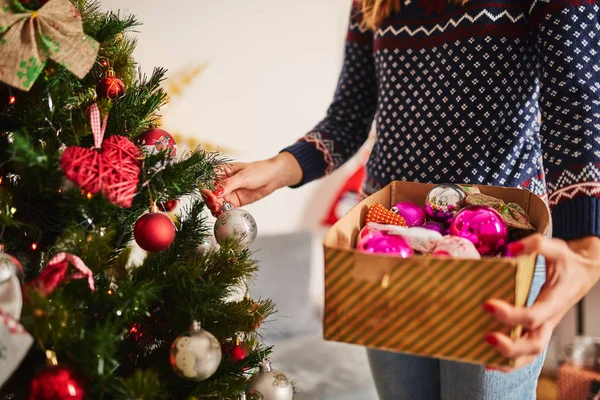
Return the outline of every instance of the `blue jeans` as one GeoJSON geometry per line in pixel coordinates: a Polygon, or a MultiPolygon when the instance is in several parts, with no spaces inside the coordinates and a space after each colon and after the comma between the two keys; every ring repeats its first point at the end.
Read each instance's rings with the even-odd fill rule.
{"type": "MultiPolygon", "coordinates": [[[[401,354],[371,349],[367,349],[372,372],[376,385],[380,400],[535,400],[537,383],[544,359],[545,352],[537,358],[533,364],[508,374],[494,371],[486,371],[482,366],[401,354]]],[[[545,262],[541,259],[536,267],[532,285],[527,303],[528,307],[535,301],[546,279],[545,262]]]]}

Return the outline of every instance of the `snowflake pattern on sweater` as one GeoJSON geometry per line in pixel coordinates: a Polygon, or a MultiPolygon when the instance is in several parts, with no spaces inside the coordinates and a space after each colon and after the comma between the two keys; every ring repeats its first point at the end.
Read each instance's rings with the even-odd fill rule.
{"type": "Polygon", "coordinates": [[[407,1],[400,12],[388,18],[377,32],[361,29],[361,10],[353,9],[347,38],[344,63],[334,99],[324,119],[307,135],[286,149],[298,159],[304,172],[303,184],[329,173],[353,156],[366,140],[372,125],[376,128],[377,139],[368,162],[364,192],[372,193],[394,180],[436,183],[455,182],[506,186],[526,188],[541,196],[547,196],[553,211],[554,234],[565,239],[600,234],[600,12],[599,0],[541,0],[516,2],[475,0],[463,7],[447,4],[425,7],[426,0],[407,1]]]}

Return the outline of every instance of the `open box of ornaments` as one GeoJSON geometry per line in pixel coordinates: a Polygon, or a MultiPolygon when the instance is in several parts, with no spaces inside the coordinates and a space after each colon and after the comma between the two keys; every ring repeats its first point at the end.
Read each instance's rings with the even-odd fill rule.
{"type": "Polygon", "coordinates": [[[549,227],[549,211],[543,200],[527,190],[511,188],[446,184],[436,185],[405,182],[394,182],[361,202],[331,228],[324,240],[325,258],[325,298],[324,335],[325,339],[387,350],[486,365],[511,366],[515,361],[502,356],[484,341],[485,333],[492,331],[503,331],[514,338],[520,336],[523,329],[500,326],[481,306],[487,299],[496,298],[524,307],[527,300],[537,259],[536,254],[514,257],[506,251],[507,244],[537,232],[545,235],[549,227]]]}

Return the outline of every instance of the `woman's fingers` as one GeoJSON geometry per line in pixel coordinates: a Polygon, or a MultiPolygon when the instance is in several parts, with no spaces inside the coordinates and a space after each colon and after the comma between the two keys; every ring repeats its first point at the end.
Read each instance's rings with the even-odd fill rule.
{"type": "Polygon", "coordinates": [[[213,192],[201,191],[207,205],[216,216],[221,212],[222,205],[225,201],[229,203],[234,207],[241,207],[259,200],[271,193],[278,188],[276,181],[281,172],[281,169],[287,165],[283,163],[277,163],[272,160],[267,160],[250,163],[235,163],[222,166],[219,176],[223,178],[214,184],[216,188],[213,192]]]}
{"type": "Polygon", "coordinates": [[[249,164],[245,163],[232,163],[228,164],[224,164],[220,166],[217,171],[217,180],[220,181],[236,174],[246,167],[249,164]]]}
{"type": "Polygon", "coordinates": [[[217,198],[210,190],[206,189],[202,189],[201,188],[200,193],[203,199],[206,203],[212,203],[216,202],[217,198]]]}
{"type": "Polygon", "coordinates": [[[564,241],[548,238],[540,234],[534,234],[518,242],[511,243],[508,248],[508,251],[515,255],[526,254],[541,254],[546,258],[548,262],[561,260],[566,257],[566,253],[570,250],[568,246],[564,241]]]}
{"type": "Polygon", "coordinates": [[[546,323],[562,316],[567,309],[571,306],[570,299],[566,299],[565,293],[558,288],[554,287],[547,283],[543,287],[538,296],[535,303],[531,307],[525,308],[521,307],[517,307],[502,300],[496,299],[491,299],[485,303],[484,308],[500,322],[504,324],[512,327],[520,325],[529,330],[534,330],[546,323]]]}
{"type": "Polygon", "coordinates": [[[229,170],[227,177],[216,183],[217,187],[213,194],[218,198],[222,199],[241,188],[248,188],[252,177],[252,173],[249,177],[245,170],[248,164],[237,163],[232,165],[229,170]]]}
{"type": "Polygon", "coordinates": [[[502,333],[496,332],[490,333],[486,335],[485,339],[488,344],[493,347],[504,356],[508,358],[516,358],[532,356],[534,358],[543,352],[550,339],[552,332],[552,324],[547,323],[515,340],[502,333]]]}

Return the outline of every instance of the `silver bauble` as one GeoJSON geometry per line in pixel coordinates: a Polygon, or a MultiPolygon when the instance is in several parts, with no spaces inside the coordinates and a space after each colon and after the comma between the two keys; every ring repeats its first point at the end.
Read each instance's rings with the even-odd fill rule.
{"type": "Polygon", "coordinates": [[[0,283],[4,282],[8,280],[14,276],[17,276],[22,282],[24,278],[24,273],[23,268],[19,261],[14,257],[6,253],[4,253],[4,249],[3,245],[0,245],[0,283]]]}
{"type": "Polygon", "coordinates": [[[426,201],[426,206],[434,211],[452,212],[457,208],[459,204],[466,196],[465,192],[457,185],[453,184],[438,184],[427,194],[426,201]]]}
{"type": "Polygon", "coordinates": [[[286,376],[282,373],[273,369],[270,361],[264,360],[260,365],[259,371],[252,376],[246,388],[246,392],[247,400],[292,400],[294,395],[292,385],[286,376]]]}
{"type": "Polygon", "coordinates": [[[170,362],[175,372],[180,376],[187,379],[199,382],[207,379],[213,375],[219,367],[222,356],[221,346],[218,340],[208,331],[202,330],[199,323],[195,322],[190,331],[178,337],[172,344],[170,354],[170,362]]]}
{"type": "Polygon", "coordinates": [[[202,242],[196,249],[197,253],[202,256],[206,256],[211,250],[215,250],[219,247],[213,237],[205,237],[202,242]]]}
{"type": "Polygon", "coordinates": [[[240,209],[235,209],[228,203],[224,203],[222,210],[224,211],[217,219],[214,226],[214,235],[218,243],[222,245],[231,240],[236,239],[245,248],[249,248],[257,237],[257,225],[255,219],[247,211],[240,209]]]}

